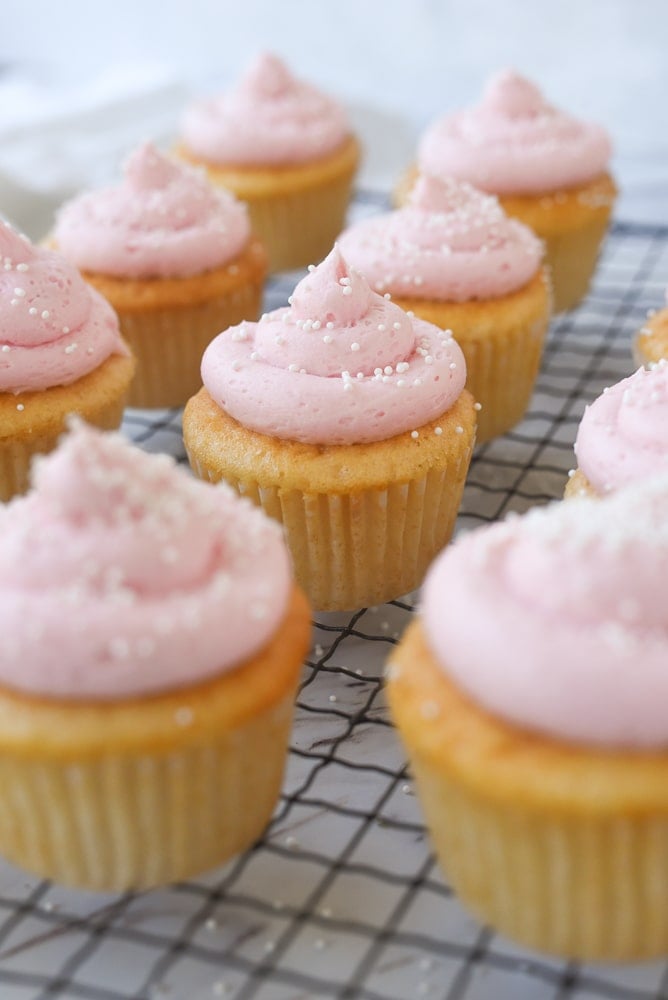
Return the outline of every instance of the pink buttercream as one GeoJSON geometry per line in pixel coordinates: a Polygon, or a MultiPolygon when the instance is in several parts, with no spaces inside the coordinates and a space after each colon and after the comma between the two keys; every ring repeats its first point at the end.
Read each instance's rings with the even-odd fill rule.
{"type": "Polygon", "coordinates": [[[33,472],[34,491],[0,509],[0,683],[41,696],[112,699],[178,688],[231,669],[257,652],[273,635],[286,610],[291,586],[289,561],[279,527],[226,486],[211,487],[189,477],[167,456],[150,456],[129,445],[119,434],[104,434],[79,424],[52,454],[39,460],[33,472]]]}
{"type": "Polygon", "coordinates": [[[123,181],[116,186],[86,193],[65,204],[58,213],[54,236],[60,250],[82,270],[126,278],[186,277],[219,267],[238,256],[248,242],[250,231],[246,207],[231,194],[210,184],[203,171],[169,160],[147,142],[126,160],[123,181]]]}
{"type": "Polygon", "coordinates": [[[280,309],[266,315],[259,323],[244,323],[219,335],[208,347],[202,361],[202,381],[213,399],[240,423],[263,434],[307,443],[328,444],[362,443],[385,439],[418,427],[449,410],[464,387],[466,372],[463,355],[450,333],[408,315],[390,301],[372,291],[364,278],[347,265],[336,246],[319,268],[315,268],[296,286],[289,309],[280,309]]]}
{"type": "Polygon", "coordinates": [[[512,71],[506,71],[490,79],[480,104],[439,119],[426,131],[419,146],[418,161],[421,172],[438,176],[450,175],[468,181],[480,188],[498,194],[537,194],[577,186],[591,181],[605,170],[611,155],[611,144],[607,132],[599,126],[580,121],[549,105],[535,85],[512,71]]]}
{"type": "Polygon", "coordinates": [[[575,447],[579,467],[598,493],[606,493],[663,471],[668,473],[668,361],[662,361],[649,371],[641,368],[633,375],[607,389],[585,412],[578,431],[575,447]]]}
{"type": "Polygon", "coordinates": [[[233,90],[227,93],[195,104],[186,113],[183,123],[183,139],[191,152],[210,163],[253,166],[296,164],[323,157],[341,145],[350,131],[345,114],[340,105],[311,86],[295,78],[281,60],[269,53],[260,53],[233,90]]]}
{"type": "Polygon", "coordinates": [[[537,273],[543,253],[542,244],[526,226],[507,217],[495,197],[483,194],[464,182],[421,175],[411,193],[407,205],[398,211],[364,220],[342,234],[339,244],[347,259],[364,274],[374,289],[400,296],[441,301],[460,301],[498,297],[522,287],[537,273]]]}
{"type": "Polygon", "coordinates": [[[0,385],[0,392],[19,393],[70,384],[95,369],[111,355],[129,353],[121,338],[117,318],[109,304],[81,278],[75,267],[59,254],[35,246],[5,223],[0,222],[0,385]]]}
{"type": "Polygon", "coordinates": [[[512,723],[568,741],[614,747],[648,747],[668,745],[668,605],[665,599],[665,582],[668,577],[668,477],[664,474],[599,500],[578,497],[463,536],[440,556],[428,574],[424,589],[424,622],[430,646],[442,667],[481,706],[512,723]]]}

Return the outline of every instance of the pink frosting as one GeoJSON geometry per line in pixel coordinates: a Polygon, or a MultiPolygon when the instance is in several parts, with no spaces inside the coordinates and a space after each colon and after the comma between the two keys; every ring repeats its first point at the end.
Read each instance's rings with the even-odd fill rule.
{"type": "Polygon", "coordinates": [[[119,434],[103,434],[79,423],[53,454],[39,460],[33,471],[34,491],[0,508],[0,683],[42,696],[113,699],[182,687],[235,667],[258,651],[273,635],[286,610],[291,587],[289,561],[279,527],[226,486],[212,487],[193,479],[166,456],[150,456],[129,445],[119,434]]]}
{"type": "Polygon", "coordinates": [[[260,53],[233,90],[220,96],[196,103],[186,112],[182,128],[183,138],[190,151],[210,163],[251,166],[297,164],[325,156],[341,145],[350,131],[345,114],[340,105],[311,86],[293,77],[286,65],[273,54],[260,53]]]}
{"type": "Polygon", "coordinates": [[[86,193],[65,204],[58,213],[54,236],[60,250],[82,270],[126,278],[186,277],[219,267],[238,256],[248,242],[250,231],[246,207],[231,194],[210,184],[203,171],[169,160],[147,142],[126,160],[123,180],[116,186],[86,193]]]}
{"type": "Polygon", "coordinates": [[[665,582],[668,577],[668,475],[662,474],[600,500],[581,498],[534,510],[527,515],[464,535],[440,556],[427,575],[423,599],[424,621],[429,643],[442,668],[481,706],[512,723],[567,741],[614,747],[651,747],[668,745],[668,605],[665,599],[665,582]]]}
{"type": "Polygon", "coordinates": [[[418,160],[421,172],[438,176],[449,175],[468,181],[482,189],[499,194],[533,194],[573,187],[590,181],[606,169],[611,155],[611,143],[605,130],[599,126],[580,121],[549,105],[534,84],[512,71],[505,71],[490,79],[480,104],[437,120],[425,133],[419,147],[418,160]]]}
{"type": "Polygon", "coordinates": [[[95,369],[111,355],[129,353],[121,338],[117,317],[107,302],[83,280],[72,264],[59,254],[35,246],[5,223],[0,222],[0,392],[19,393],[70,384],[95,369]]]}
{"type": "Polygon", "coordinates": [[[362,443],[385,439],[418,427],[449,410],[465,386],[465,358],[450,333],[408,315],[390,301],[372,291],[364,278],[346,264],[337,246],[319,267],[312,270],[295,288],[290,307],[269,313],[258,323],[243,323],[219,335],[208,347],[202,361],[202,381],[214,400],[244,426],[272,436],[308,443],[329,444],[362,443]]]}
{"type": "Polygon", "coordinates": [[[350,263],[359,269],[377,291],[389,291],[394,295],[442,301],[460,301],[498,297],[522,287],[537,273],[543,253],[542,244],[526,226],[507,217],[495,197],[483,194],[466,183],[447,178],[442,180],[424,175],[419,178],[409,197],[407,205],[398,211],[364,220],[342,234],[339,244],[350,263]]]}
{"type": "Polygon", "coordinates": [[[579,467],[598,493],[606,493],[668,469],[668,362],[664,360],[650,370],[641,368],[632,375],[606,390],[593,404],[587,407],[579,428],[575,446],[579,467]]]}

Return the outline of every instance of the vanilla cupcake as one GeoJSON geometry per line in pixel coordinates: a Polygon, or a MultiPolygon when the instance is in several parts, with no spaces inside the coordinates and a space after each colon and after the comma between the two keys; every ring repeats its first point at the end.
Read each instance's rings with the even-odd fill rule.
{"type": "Polygon", "coordinates": [[[510,429],[522,418],[528,406],[538,369],[550,312],[549,280],[542,265],[543,245],[525,225],[507,218],[495,197],[484,195],[466,183],[423,176],[418,179],[403,209],[364,220],[342,234],[338,243],[347,260],[363,273],[376,292],[390,293],[396,305],[446,330],[451,329],[466,358],[467,387],[482,407],[478,420],[477,441],[481,443],[510,429]]]}
{"type": "Polygon", "coordinates": [[[291,581],[289,558],[277,526],[225,487],[206,487],[182,471],[166,456],[148,456],[115,435],[103,435],[81,424],[33,471],[34,490],[0,509],[0,585],[3,640],[0,650],[0,775],[4,800],[0,818],[0,854],[39,876],[90,889],[117,891],[139,889],[188,877],[225,861],[259,837],[277,801],[286,753],[295,690],[310,631],[308,606],[291,581]]]}
{"type": "Polygon", "coordinates": [[[65,204],[58,213],[52,239],[59,250],[80,269],[86,281],[103,294],[117,312],[124,335],[138,360],[137,374],[130,393],[130,404],[139,407],[180,406],[200,386],[199,366],[204,349],[220,330],[243,319],[254,319],[260,314],[262,290],[266,271],[266,255],[259,241],[251,234],[246,209],[230,194],[213,188],[202,173],[165,158],[149,142],[134,152],[125,163],[123,179],[118,185],[86,193],[65,204]]]}
{"type": "Polygon", "coordinates": [[[75,412],[102,429],[119,427],[135,364],[121,336],[117,319],[108,303],[82,280],[75,268],[59,254],[35,246],[5,223],[0,222],[0,429],[0,500],[6,500],[27,488],[31,456],[52,450],[64,429],[66,417],[75,412]]]}
{"type": "Polygon", "coordinates": [[[668,361],[664,360],[649,370],[641,368],[631,376],[608,388],[586,409],[579,427],[574,448],[579,467],[571,473],[565,491],[565,497],[583,494],[598,497],[660,473],[668,473],[668,361]]]}
{"type": "MultiPolygon", "coordinates": [[[[664,359],[668,359],[668,306],[650,313],[644,325],[638,332],[633,343],[633,357],[637,364],[647,366],[654,364],[664,359]]],[[[668,291],[666,297],[668,301],[668,291]]]]}
{"type": "Polygon", "coordinates": [[[183,420],[184,440],[193,470],[202,478],[227,481],[283,524],[298,581],[319,610],[349,609],[394,598],[418,586],[429,562],[451,536],[475,439],[474,399],[464,388],[466,372],[462,352],[449,333],[408,315],[390,301],[372,291],[364,278],[347,265],[337,248],[298,284],[287,308],[268,314],[257,324],[244,324],[223,333],[207,348],[202,365],[203,389],[187,404],[183,420]]]}
{"type": "Polygon", "coordinates": [[[668,952],[668,852],[665,847],[668,818],[668,614],[664,591],[668,570],[668,477],[664,474],[600,500],[578,499],[461,536],[433,565],[425,581],[421,616],[407,631],[388,668],[391,711],[407,748],[434,846],[454,889],[481,920],[525,945],[574,959],[632,960],[668,952]]]}
{"type": "Polygon", "coordinates": [[[342,228],[360,153],[342,106],[310,85],[294,77],[284,63],[274,55],[261,52],[232,90],[189,107],[182,124],[182,140],[176,151],[178,156],[205,167],[212,182],[228,189],[248,205],[252,226],[268,249],[271,271],[301,267],[324,257],[342,228]]]}
{"type": "MultiPolygon", "coordinates": [[[[528,225],[546,244],[546,259],[552,271],[555,312],[574,307],[586,295],[615,199],[616,187],[607,169],[612,150],[609,137],[602,127],[576,119],[547,103],[535,84],[509,70],[491,78],[478,105],[443,117],[430,126],[420,142],[417,161],[419,172],[434,176],[451,176],[471,183],[481,190],[498,195],[506,213],[528,225]]],[[[397,195],[401,202],[414,182],[414,168],[400,185],[397,195]]]]}

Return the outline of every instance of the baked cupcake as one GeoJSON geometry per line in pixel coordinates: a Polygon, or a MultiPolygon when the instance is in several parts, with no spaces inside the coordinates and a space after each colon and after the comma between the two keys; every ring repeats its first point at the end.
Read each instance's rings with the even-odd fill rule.
{"type": "Polygon", "coordinates": [[[117,318],[108,303],[82,280],[75,268],[57,253],[37,247],[0,220],[0,434],[0,500],[6,500],[27,488],[31,456],[52,450],[64,429],[66,417],[75,412],[102,429],[119,427],[135,364],[120,334],[117,318]]]}
{"type": "Polygon", "coordinates": [[[664,474],[600,500],[578,499],[461,536],[436,562],[425,580],[421,618],[410,626],[389,665],[390,709],[409,753],[419,794],[436,851],[456,891],[481,920],[526,945],[571,958],[621,960],[646,958],[668,952],[668,852],[665,845],[668,820],[668,613],[663,591],[668,570],[668,477],[664,474]]]}
{"type": "Polygon", "coordinates": [[[579,427],[574,448],[579,467],[570,475],[565,491],[566,497],[583,494],[598,497],[662,472],[668,473],[668,361],[664,360],[649,370],[641,368],[631,376],[608,388],[586,409],[579,427]]]}
{"type": "Polygon", "coordinates": [[[359,147],[340,105],[310,85],[295,78],[281,60],[268,52],[259,54],[233,89],[219,96],[196,103],[186,111],[182,126],[182,140],[175,153],[181,157],[205,167],[212,182],[232,191],[248,205],[252,226],[268,250],[271,271],[302,267],[325,256],[342,228],[360,155],[359,147]]]}
{"type": "MultiPolygon", "coordinates": [[[[576,306],[588,290],[616,194],[615,184],[607,169],[612,149],[608,135],[602,127],[576,119],[548,104],[534,83],[509,70],[490,79],[480,104],[439,119],[426,131],[419,145],[417,167],[420,172],[435,176],[451,176],[471,183],[481,190],[498,195],[505,212],[529,226],[546,243],[546,259],[552,271],[555,312],[576,306]]],[[[415,169],[401,183],[397,196],[401,202],[414,181],[415,169]]]]}
{"type": "Polygon", "coordinates": [[[337,247],[297,285],[288,307],[269,313],[257,324],[246,323],[221,334],[205,352],[202,365],[203,388],[186,406],[183,421],[184,441],[193,470],[203,479],[226,480],[283,524],[297,579],[318,610],[342,610],[385,601],[418,587],[429,562],[451,537],[475,438],[475,401],[465,389],[464,357],[451,335],[426,322],[412,318],[387,299],[373,292],[364,278],[346,264],[337,247]]]}
{"type": "Polygon", "coordinates": [[[633,344],[633,357],[637,364],[647,366],[654,364],[664,359],[668,359],[668,306],[650,313],[643,327],[638,331],[633,344]]]}
{"type": "Polygon", "coordinates": [[[266,275],[266,255],[259,241],[251,234],[246,210],[231,194],[212,188],[203,173],[168,160],[148,142],[132,154],[125,164],[123,179],[118,185],[80,195],[59,210],[52,239],[59,250],[80,269],[86,281],[104,295],[118,313],[123,333],[138,361],[137,372],[130,394],[130,405],[140,407],[180,406],[200,386],[199,369],[204,349],[220,330],[243,319],[255,319],[260,314],[263,283],[266,275]]]}
{"type": "Polygon", "coordinates": [[[310,633],[308,606],[291,581],[288,555],[276,525],[225,487],[206,487],[178,469],[168,456],[147,456],[116,435],[103,435],[79,424],[55,452],[35,466],[32,492],[0,509],[0,585],[4,639],[0,651],[0,778],[4,795],[0,821],[0,853],[35,874],[78,887],[118,891],[143,888],[185,878],[223,862],[259,837],[279,796],[298,674],[310,633]]]}
{"type": "Polygon", "coordinates": [[[444,329],[451,329],[466,358],[467,387],[482,407],[478,420],[477,441],[481,443],[507,431],[522,419],[529,403],[539,365],[550,312],[549,280],[541,263],[544,247],[526,226],[506,217],[496,198],[482,194],[464,182],[421,176],[410,193],[406,206],[395,212],[366,219],[345,232],[338,242],[347,260],[363,273],[376,292],[389,292],[396,305],[444,329]]]}

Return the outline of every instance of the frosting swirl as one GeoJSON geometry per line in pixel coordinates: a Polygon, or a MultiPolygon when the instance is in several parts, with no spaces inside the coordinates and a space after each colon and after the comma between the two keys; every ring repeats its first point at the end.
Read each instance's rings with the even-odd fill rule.
{"type": "Polygon", "coordinates": [[[126,160],[122,181],[118,185],[82,194],[64,205],[58,213],[54,233],[59,249],[80,269],[112,276],[131,278],[186,277],[221,266],[240,254],[251,235],[246,207],[229,192],[211,185],[202,171],[170,160],[158,152],[151,143],[145,143],[126,160]]]}
{"type": "Polygon", "coordinates": [[[320,266],[313,269],[295,288],[290,307],[269,313],[258,323],[243,323],[219,335],[206,349],[202,364],[202,380],[211,397],[228,413],[246,427],[272,436],[313,444],[349,444],[382,440],[423,425],[448,410],[463,390],[466,374],[464,357],[450,333],[408,315],[390,301],[372,291],[364,277],[348,266],[336,246],[320,266]]]}
{"type": "Polygon", "coordinates": [[[483,194],[466,183],[449,178],[440,179],[424,175],[419,177],[405,206],[397,211],[362,221],[342,234],[338,243],[348,260],[364,274],[374,289],[400,296],[441,301],[460,301],[498,297],[522,287],[533,277],[540,266],[543,251],[541,243],[525,225],[508,218],[495,197],[483,194]]]}
{"type": "Polygon", "coordinates": [[[59,254],[33,245],[6,223],[0,222],[0,375],[0,392],[19,393],[70,384],[95,369],[111,355],[129,353],[121,338],[118,321],[112,308],[97,292],[84,282],[75,267],[59,254]]]}
{"type": "Polygon", "coordinates": [[[167,456],[150,456],[129,445],[119,434],[103,434],[79,423],[53,454],[40,459],[33,471],[34,490],[0,509],[0,620],[4,637],[0,657],[0,681],[10,687],[44,696],[112,699],[177,688],[232,668],[258,650],[274,632],[286,609],[291,584],[288,556],[278,527],[226,486],[213,488],[189,477],[167,456]]]}
{"type": "Polygon", "coordinates": [[[182,127],[183,138],[190,151],[210,163],[251,166],[297,164],[325,156],[341,145],[350,131],[344,111],[339,104],[310,85],[295,78],[284,63],[274,54],[260,53],[234,88],[227,93],[195,104],[186,112],[182,127]]]}
{"type": "Polygon", "coordinates": [[[575,445],[575,451],[580,469],[598,493],[606,493],[662,471],[668,472],[668,447],[666,441],[666,429],[668,425],[668,361],[664,360],[649,370],[641,368],[632,375],[609,388],[586,409],[579,428],[575,445]]]}
{"type": "Polygon", "coordinates": [[[668,718],[664,709],[668,695],[668,607],[665,600],[665,583],[668,573],[668,533],[665,514],[668,503],[668,475],[663,474],[600,500],[577,498],[465,535],[440,555],[428,574],[423,593],[424,624],[431,647],[443,669],[481,706],[515,724],[569,741],[614,747],[650,747],[668,745],[668,718]]]}
{"type": "Polygon", "coordinates": [[[418,150],[418,161],[421,172],[438,176],[448,175],[468,181],[481,189],[499,194],[536,194],[576,186],[589,182],[605,170],[611,155],[611,143],[605,130],[599,126],[580,121],[549,105],[535,85],[513,71],[504,71],[490,80],[479,104],[437,120],[424,134],[418,150]]]}

